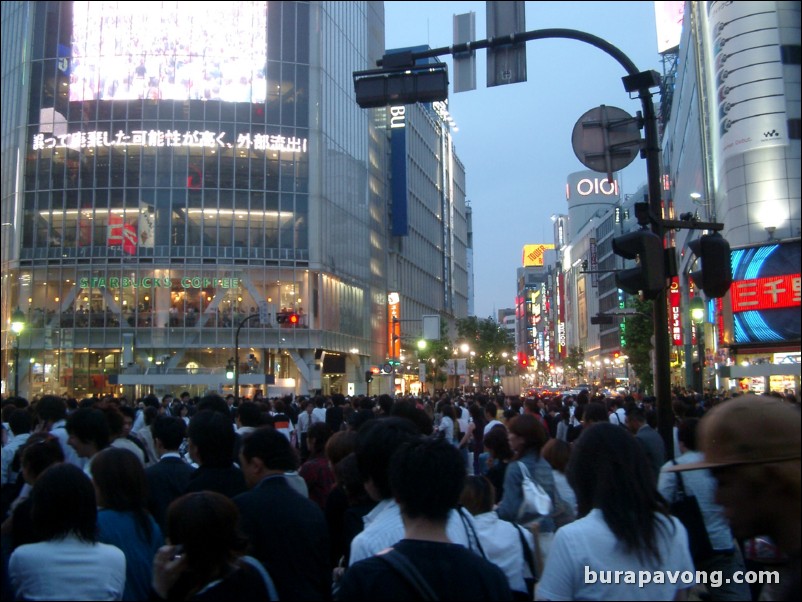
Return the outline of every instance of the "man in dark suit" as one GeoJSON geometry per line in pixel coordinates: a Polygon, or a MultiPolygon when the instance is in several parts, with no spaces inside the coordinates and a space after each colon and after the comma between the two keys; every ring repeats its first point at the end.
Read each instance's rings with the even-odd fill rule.
{"type": "Polygon", "coordinates": [[[182,495],[188,484],[194,469],[181,458],[178,450],[186,434],[186,424],[182,418],[170,416],[161,416],[156,419],[151,427],[155,448],[160,460],[155,464],[145,469],[145,473],[148,486],[148,509],[163,530],[167,507],[174,500],[182,495]]]}
{"type": "Polygon", "coordinates": [[[626,420],[627,428],[632,432],[645,451],[650,463],[654,477],[654,483],[657,484],[659,476],[662,466],[666,461],[665,445],[659,433],[648,424],[644,410],[633,404],[626,409],[626,420]]]}
{"type": "Polygon", "coordinates": [[[322,510],[313,502],[298,493],[288,484],[284,472],[297,470],[298,458],[286,437],[270,426],[258,428],[244,437],[240,453],[240,464],[250,490],[237,496],[233,500],[240,510],[241,529],[248,537],[252,547],[251,554],[261,562],[274,580],[281,600],[329,600],[331,596],[331,577],[329,561],[329,538],[327,524],[322,510]]]}

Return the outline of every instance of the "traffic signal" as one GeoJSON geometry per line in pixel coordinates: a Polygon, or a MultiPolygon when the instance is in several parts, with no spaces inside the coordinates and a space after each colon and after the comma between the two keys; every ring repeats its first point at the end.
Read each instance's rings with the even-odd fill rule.
{"type": "Polygon", "coordinates": [[[368,383],[372,382],[373,378],[373,372],[369,370],[365,372],[365,382],[368,383]]]}
{"type": "Polygon", "coordinates": [[[706,298],[721,298],[728,292],[732,282],[730,243],[717,232],[710,234],[706,234],[695,240],[688,243],[689,248],[701,262],[701,268],[691,273],[690,276],[696,286],[704,291],[706,298]]]}
{"type": "Polygon", "coordinates": [[[638,259],[638,266],[618,271],[615,276],[616,285],[620,289],[631,294],[641,293],[645,299],[654,299],[665,287],[666,280],[665,267],[665,254],[661,237],[647,229],[642,229],[613,238],[612,245],[614,253],[626,259],[638,259]]]}
{"type": "Polygon", "coordinates": [[[528,365],[528,359],[527,355],[523,352],[519,352],[518,355],[518,362],[521,367],[526,368],[528,365]]]}
{"type": "Polygon", "coordinates": [[[291,312],[286,313],[282,312],[282,313],[277,314],[277,322],[280,324],[286,324],[292,326],[296,326],[299,322],[299,316],[297,313],[291,312]]]}
{"type": "Polygon", "coordinates": [[[298,324],[299,320],[299,317],[297,313],[290,313],[287,318],[288,323],[293,326],[298,324]]]}

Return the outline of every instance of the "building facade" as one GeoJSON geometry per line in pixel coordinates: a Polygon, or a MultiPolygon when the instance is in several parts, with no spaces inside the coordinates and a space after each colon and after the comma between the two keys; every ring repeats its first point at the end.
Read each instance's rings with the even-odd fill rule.
{"type": "Polygon", "coordinates": [[[400,291],[408,319],[431,313],[463,314],[468,310],[464,173],[435,118],[414,117],[428,122],[424,145],[411,146],[402,159],[438,180],[418,191],[414,175],[409,178],[409,236],[392,232],[390,110],[361,110],[354,101],[352,72],[373,67],[384,51],[383,2],[232,2],[201,11],[167,3],[129,8],[102,2],[7,2],[2,5],[3,106],[2,111],[2,290],[4,393],[15,383],[28,397],[49,391],[77,396],[121,391],[130,395],[193,386],[199,391],[231,387],[224,375],[235,363],[243,395],[260,389],[266,394],[365,391],[365,370],[390,355],[388,294],[400,291]],[[448,208],[450,247],[423,245],[422,238],[434,225],[414,212],[429,203],[436,219],[448,208]],[[429,275],[414,272],[414,265],[440,265],[441,295],[432,295],[429,275]],[[19,337],[9,330],[10,317],[18,309],[26,319],[19,337]],[[430,189],[448,182],[449,199],[430,189]]]}

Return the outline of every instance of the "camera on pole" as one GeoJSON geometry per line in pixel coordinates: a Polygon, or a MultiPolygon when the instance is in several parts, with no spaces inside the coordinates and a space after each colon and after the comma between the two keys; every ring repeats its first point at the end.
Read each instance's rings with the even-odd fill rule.
{"type": "Polygon", "coordinates": [[[717,232],[709,234],[705,234],[693,241],[689,242],[688,246],[701,262],[701,268],[689,274],[696,286],[702,290],[707,298],[721,298],[728,292],[732,282],[731,257],[730,246],[727,240],[717,232]]]}
{"type": "Polygon", "coordinates": [[[631,294],[641,293],[645,299],[654,299],[665,287],[666,276],[665,269],[665,254],[662,241],[658,235],[647,229],[642,229],[613,238],[612,245],[614,253],[626,259],[638,259],[637,266],[618,271],[615,276],[616,285],[620,289],[631,294]]]}

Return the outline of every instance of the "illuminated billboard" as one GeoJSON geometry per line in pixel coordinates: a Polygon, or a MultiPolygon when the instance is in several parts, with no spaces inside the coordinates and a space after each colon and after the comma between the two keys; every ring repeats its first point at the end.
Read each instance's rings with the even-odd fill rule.
{"type": "Polygon", "coordinates": [[[136,2],[74,1],[72,47],[69,71],[71,101],[148,99],[155,100],[215,100],[229,102],[265,103],[267,95],[267,1],[237,2],[136,2]]]}
{"type": "Polygon", "coordinates": [[[730,291],[730,298],[733,316],[734,340],[736,344],[757,343],[780,343],[800,341],[800,256],[802,246],[798,240],[793,242],[749,247],[732,251],[733,282],[730,291]]]}

